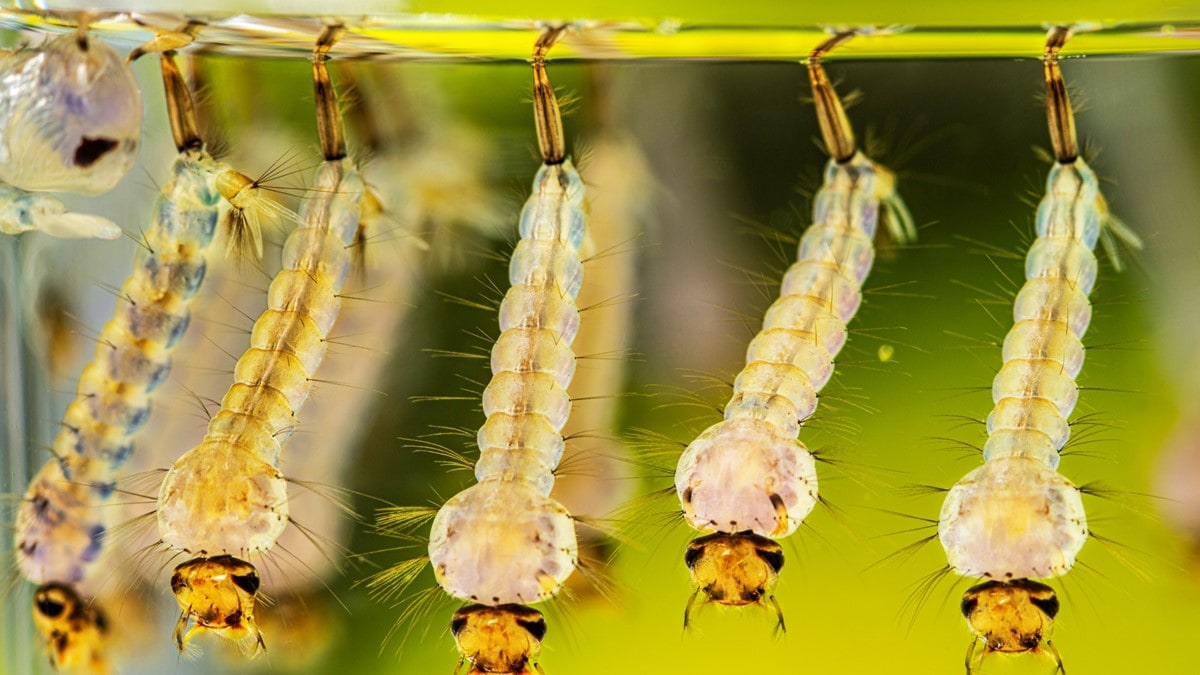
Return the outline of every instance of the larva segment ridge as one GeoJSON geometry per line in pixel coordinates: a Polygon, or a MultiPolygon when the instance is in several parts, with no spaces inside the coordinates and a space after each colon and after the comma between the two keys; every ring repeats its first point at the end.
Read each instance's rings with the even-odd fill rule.
{"type": "MultiPolygon", "coordinates": [[[[892,234],[902,242],[915,235],[903,203],[895,191],[894,176],[859,152],[839,100],[819,61],[823,53],[847,40],[851,34],[837,34],[815,50],[807,65],[827,148],[833,156],[825,170],[824,181],[815,198],[813,222],[801,238],[796,261],[784,275],[779,297],[767,311],[762,328],[747,347],[746,365],[735,381],[733,394],[724,411],[724,420],[706,429],[684,450],[675,472],[675,485],[687,524],[710,535],[692,541],[685,559],[697,588],[712,601],[732,606],[775,601],[769,593],[783,564],[782,549],[770,539],[786,537],[795,531],[819,501],[814,457],[797,437],[803,422],[815,412],[819,392],[832,376],[834,359],[847,339],[846,326],[861,304],[862,285],[874,261],[873,241],[882,209],[888,216],[892,234]]],[[[697,595],[692,597],[685,615],[685,625],[697,595]]]]}
{"type": "Polygon", "coordinates": [[[157,513],[158,531],[165,546],[197,556],[175,568],[171,585],[182,612],[174,630],[177,646],[182,650],[193,635],[208,630],[241,642],[253,654],[266,644],[254,619],[254,604],[260,581],[254,566],[241,558],[269,553],[288,524],[287,483],[279,469],[282,447],[297,425],[297,414],[310,392],[312,376],[325,355],[327,336],[340,310],[340,293],[351,266],[349,249],[357,233],[364,188],[360,173],[344,155],[344,145],[340,141],[340,116],[326,117],[337,110],[336,96],[325,65],[326,54],[342,30],[337,25],[325,28],[314,52],[314,78],[325,159],[317,172],[312,196],[304,202],[299,226],[284,243],[281,270],[270,283],[267,307],[252,329],[250,347],[235,364],[234,381],[209,425],[204,440],[175,461],[159,489],[157,513]]]}

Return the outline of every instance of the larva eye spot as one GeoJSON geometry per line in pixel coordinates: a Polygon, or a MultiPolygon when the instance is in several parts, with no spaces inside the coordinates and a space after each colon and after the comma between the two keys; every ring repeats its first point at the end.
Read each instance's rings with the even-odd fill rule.
{"type": "Polygon", "coordinates": [[[761,603],[773,587],[783,563],[782,549],[777,542],[748,531],[737,533],[714,533],[690,542],[686,556],[693,583],[713,602],[729,606],[739,606],[761,603]]]}
{"type": "Polygon", "coordinates": [[[518,620],[518,624],[522,626],[536,641],[541,642],[545,637],[547,630],[547,626],[545,621],[540,615],[534,620],[518,620]]]}
{"type": "Polygon", "coordinates": [[[232,575],[231,578],[234,584],[248,594],[253,596],[258,590],[260,586],[260,580],[256,572],[252,571],[250,574],[232,575]]]}
{"type": "Polygon", "coordinates": [[[969,620],[978,606],[978,599],[969,594],[964,596],[960,605],[960,610],[965,619],[969,620]]]}
{"type": "Polygon", "coordinates": [[[689,543],[685,553],[685,565],[689,570],[693,570],[697,562],[702,556],[704,552],[704,547],[696,544],[698,540],[689,543]]]}
{"type": "Polygon", "coordinates": [[[83,137],[75,150],[74,157],[74,166],[82,168],[87,168],[93,165],[101,158],[119,145],[117,141],[109,138],[93,138],[83,137]]]}
{"type": "Polygon", "coordinates": [[[86,669],[90,672],[107,672],[107,666],[104,662],[106,622],[103,614],[97,606],[84,600],[70,587],[62,584],[50,583],[37,588],[33,601],[33,611],[34,624],[45,641],[48,655],[53,666],[57,669],[74,671],[86,669]]]}
{"type": "Polygon", "coordinates": [[[534,662],[540,650],[541,641],[547,632],[544,619],[539,611],[522,605],[510,604],[491,607],[477,604],[464,607],[455,612],[450,626],[462,658],[472,664],[472,673],[528,673],[527,666],[534,662]]]}
{"type": "Polygon", "coordinates": [[[770,541],[771,546],[757,549],[757,555],[770,566],[774,573],[778,574],[781,570],[784,564],[784,558],[782,550],[777,543],[770,541]]]}
{"type": "Polygon", "coordinates": [[[38,589],[34,598],[34,609],[42,617],[49,620],[56,620],[64,614],[69,606],[73,604],[72,594],[63,587],[55,585],[48,585],[38,589]]]}
{"type": "Polygon", "coordinates": [[[1053,620],[1056,616],[1060,608],[1058,598],[1052,589],[1047,588],[1049,594],[1036,594],[1031,592],[1030,597],[1030,602],[1041,610],[1049,619],[1053,620]]]}

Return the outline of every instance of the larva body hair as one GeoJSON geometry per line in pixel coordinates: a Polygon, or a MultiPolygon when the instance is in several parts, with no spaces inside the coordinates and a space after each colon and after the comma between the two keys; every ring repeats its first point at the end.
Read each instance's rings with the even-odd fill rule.
{"type": "Polygon", "coordinates": [[[520,215],[520,237],[509,266],[510,287],[500,307],[501,334],[491,353],[492,379],[484,393],[483,405],[487,420],[476,437],[481,451],[475,472],[478,483],[450,499],[439,511],[432,526],[428,553],[439,583],[450,595],[486,605],[527,604],[552,597],[575,568],[577,551],[574,523],[564,507],[549,497],[564,444],[561,432],[571,408],[566,389],[575,370],[575,357],[570,347],[578,329],[579,311],[574,302],[583,278],[579,251],[586,235],[586,206],[583,183],[569,159],[559,164],[544,164],[535,179],[533,192],[520,215]]]}

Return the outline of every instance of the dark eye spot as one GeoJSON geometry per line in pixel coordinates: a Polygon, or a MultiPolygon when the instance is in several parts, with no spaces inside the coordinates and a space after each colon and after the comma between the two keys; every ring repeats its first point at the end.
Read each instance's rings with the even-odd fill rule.
{"type": "Polygon", "coordinates": [[[65,603],[58,601],[46,594],[39,594],[35,601],[35,605],[38,612],[43,616],[49,619],[55,619],[62,615],[66,608],[65,603]]]}
{"type": "Polygon", "coordinates": [[[107,138],[90,138],[84,137],[75,151],[74,158],[74,165],[81,168],[88,168],[118,145],[117,141],[107,138]]]}
{"type": "Polygon", "coordinates": [[[231,579],[236,586],[250,595],[254,595],[260,587],[260,580],[256,572],[251,572],[243,575],[232,575],[231,579]]]}
{"type": "Polygon", "coordinates": [[[518,620],[517,623],[525,629],[536,641],[541,642],[547,631],[547,627],[544,619],[538,618],[533,620],[518,620]]]}
{"type": "Polygon", "coordinates": [[[692,499],[692,487],[687,487],[681,495],[683,504],[690,504],[692,499]]]}
{"type": "Polygon", "coordinates": [[[181,592],[187,585],[186,581],[184,580],[183,575],[178,572],[175,572],[172,577],[171,584],[172,591],[177,594],[181,592]]]}
{"type": "Polygon", "coordinates": [[[693,569],[696,564],[703,555],[703,547],[694,545],[694,543],[689,545],[685,553],[685,564],[689,570],[693,569]]]}
{"type": "Polygon", "coordinates": [[[467,618],[456,614],[452,619],[450,629],[453,636],[457,637],[462,630],[467,626],[467,618]]]}
{"type": "Polygon", "coordinates": [[[746,602],[756,602],[761,598],[762,592],[756,588],[752,590],[746,591],[743,594],[743,600],[746,602]]]}
{"type": "Polygon", "coordinates": [[[765,550],[760,548],[756,550],[758,557],[764,561],[775,573],[779,573],[784,564],[784,556],[782,550],[765,550]]]}
{"type": "Polygon", "coordinates": [[[1030,597],[1030,601],[1044,613],[1049,619],[1054,619],[1059,611],[1059,602],[1055,594],[1050,596],[1041,598],[1037,597],[1030,597]]]}
{"type": "Polygon", "coordinates": [[[969,619],[977,607],[978,603],[978,599],[973,596],[965,596],[962,600],[960,607],[962,613],[964,617],[969,619]]]}

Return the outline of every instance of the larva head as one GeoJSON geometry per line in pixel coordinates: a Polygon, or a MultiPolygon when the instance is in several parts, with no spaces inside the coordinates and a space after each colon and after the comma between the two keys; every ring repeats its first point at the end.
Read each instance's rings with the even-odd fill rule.
{"type": "Polygon", "coordinates": [[[469,674],[499,673],[523,675],[532,675],[535,661],[547,629],[543,616],[536,610],[517,603],[493,607],[482,605],[470,605],[457,610],[451,620],[451,630],[462,659],[472,665],[469,674]]]}
{"type": "Polygon", "coordinates": [[[685,553],[685,561],[698,593],[702,591],[709,601],[728,606],[739,606],[765,603],[769,598],[784,563],[783,550],[777,542],[749,531],[737,533],[713,533],[690,542],[685,553]]]}
{"type": "Polygon", "coordinates": [[[73,33],[56,38],[13,65],[5,75],[0,100],[0,138],[0,180],[27,190],[48,190],[92,194],[108,192],[129,170],[135,161],[140,141],[142,99],[136,80],[117,52],[101,40],[88,39],[85,34],[73,33]]]}
{"type": "Polygon", "coordinates": [[[69,586],[56,583],[46,583],[36,589],[33,599],[33,611],[34,625],[46,641],[48,655],[53,668],[73,672],[108,672],[107,653],[107,624],[103,613],[95,604],[84,600],[69,586]]]}
{"type": "Polygon", "coordinates": [[[261,582],[253,565],[228,555],[193,559],[176,567],[171,580],[171,586],[182,612],[174,631],[177,646],[181,652],[193,636],[199,632],[212,631],[223,637],[240,643],[244,650],[252,654],[265,647],[261,632],[254,619],[255,598],[261,582]]]}
{"type": "Polygon", "coordinates": [[[985,646],[980,658],[991,652],[1020,653],[1037,651],[1052,627],[1053,621],[1059,610],[1059,603],[1054,590],[1046,585],[1026,579],[1009,581],[988,581],[968,589],[962,599],[961,610],[971,630],[985,646]]]}

